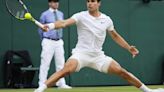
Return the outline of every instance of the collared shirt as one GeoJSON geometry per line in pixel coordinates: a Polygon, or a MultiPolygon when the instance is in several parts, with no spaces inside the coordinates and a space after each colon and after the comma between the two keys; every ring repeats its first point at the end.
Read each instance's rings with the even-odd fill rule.
{"type": "MultiPolygon", "coordinates": [[[[42,13],[40,18],[40,22],[44,24],[53,23],[56,21],[57,21],[55,16],[55,12],[54,14],[55,11],[58,19],[59,20],[63,20],[64,18],[64,16],[62,12],[58,10],[55,10],[51,8],[49,8],[49,9],[42,13]]],[[[47,31],[49,32],[43,32],[39,27],[38,31],[41,38],[41,39],[45,38],[58,39],[62,38],[63,34],[63,30],[61,29],[54,30],[56,29],[52,30],[47,31]]]]}
{"type": "Polygon", "coordinates": [[[105,40],[106,34],[106,32],[107,30],[112,31],[114,28],[113,22],[111,18],[108,16],[102,13],[101,14],[99,17],[94,17],[90,15],[88,11],[82,11],[82,12],[74,14],[71,18],[75,20],[76,21],[78,37],[78,41],[74,50],[73,49],[73,53],[75,51],[76,52],[83,51],[98,52],[102,52],[102,46],[105,40]]]}

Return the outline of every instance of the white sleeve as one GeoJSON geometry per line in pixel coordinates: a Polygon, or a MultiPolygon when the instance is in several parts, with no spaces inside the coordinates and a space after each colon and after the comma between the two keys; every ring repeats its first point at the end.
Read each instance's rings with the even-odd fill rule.
{"type": "Polygon", "coordinates": [[[75,14],[70,18],[73,19],[77,22],[75,23],[78,23],[80,19],[80,13],[77,13],[75,14]]]}
{"type": "Polygon", "coordinates": [[[108,25],[107,30],[109,31],[113,31],[114,29],[114,25],[112,20],[109,16],[108,19],[108,25]]]}

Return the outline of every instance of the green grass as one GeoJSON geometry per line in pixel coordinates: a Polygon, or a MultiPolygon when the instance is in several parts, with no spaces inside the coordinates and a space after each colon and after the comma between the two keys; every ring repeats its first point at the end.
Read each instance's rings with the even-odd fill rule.
{"type": "MultiPolygon", "coordinates": [[[[132,86],[110,86],[108,87],[75,87],[72,89],[64,89],[50,88],[45,91],[46,92],[142,92],[136,88],[132,86]]],[[[0,89],[0,92],[33,92],[34,89],[0,89]]],[[[157,86],[148,86],[151,88],[164,88],[164,85],[159,85],[161,86],[157,85],[159,86],[155,85],[157,86]]]]}

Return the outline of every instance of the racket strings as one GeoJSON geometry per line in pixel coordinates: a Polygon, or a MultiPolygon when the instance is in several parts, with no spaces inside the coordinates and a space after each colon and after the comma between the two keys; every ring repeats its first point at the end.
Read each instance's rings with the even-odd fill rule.
{"type": "Polygon", "coordinates": [[[27,12],[24,8],[22,4],[17,0],[6,0],[7,7],[9,10],[11,14],[12,12],[12,16],[13,14],[16,18],[20,18],[21,19],[22,17],[23,19],[26,12],[27,12]]]}

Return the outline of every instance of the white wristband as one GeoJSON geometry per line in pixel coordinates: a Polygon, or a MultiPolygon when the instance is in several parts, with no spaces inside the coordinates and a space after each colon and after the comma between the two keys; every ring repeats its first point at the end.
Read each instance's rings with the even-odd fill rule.
{"type": "Polygon", "coordinates": [[[55,24],[54,23],[51,23],[47,24],[47,25],[49,29],[50,30],[55,29],[55,24]]]}

